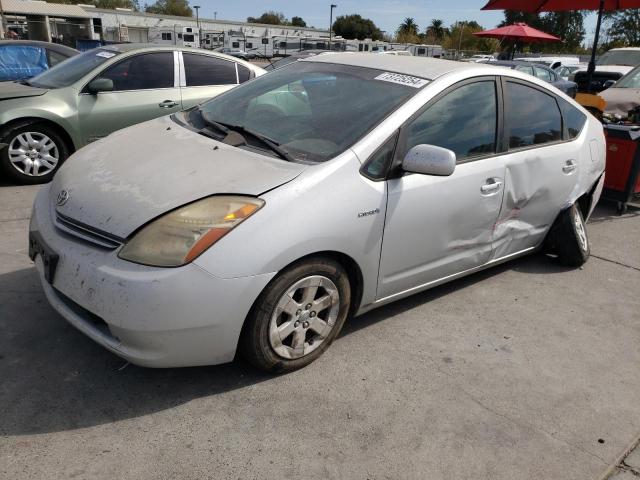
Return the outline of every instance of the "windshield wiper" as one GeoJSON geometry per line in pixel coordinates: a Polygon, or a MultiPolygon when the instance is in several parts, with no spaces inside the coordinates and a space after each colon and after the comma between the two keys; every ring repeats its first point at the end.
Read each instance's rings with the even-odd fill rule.
{"type": "Polygon", "coordinates": [[[269,148],[273,152],[277,154],[281,158],[294,163],[295,159],[290,154],[280,147],[279,143],[263,135],[245,128],[245,126],[229,124],[217,121],[213,121],[206,118],[202,115],[203,120],[207,125],[212,127],[228,136],[232,132],[248,135],[256,139],[261,143],[269,148]]]}

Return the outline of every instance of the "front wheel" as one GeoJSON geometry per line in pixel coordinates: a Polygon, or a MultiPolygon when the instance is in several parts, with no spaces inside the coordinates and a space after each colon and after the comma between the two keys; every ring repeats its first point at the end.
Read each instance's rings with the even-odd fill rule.
{"type": "Polygon", "coordinates": [[[28,123],[9,127],[0,131],[0,143],[5,143],[6,147],[0,149],[0,165],[5,174],[11,179],[23,184],[37,184],[47,182],[51,180],[55,172],[69,155],[69,151],[67,145],[56,130],[43,123],[28,123]]]}
{"type": "Polygon", "coordinates": [[[281,273],[267,286],[254,305],[241,334],[240,349],[243,356],[255,366],[265,371],[291,371],[304,367],[319,357],[329,346],[339,333],[347,317],[351,299],[351,288],[347,274],[340,264],[328,258],[314,258],[293,265],[281,273]]]}
{"type": "Polygon", "coordinates": [[[590,247],[586,231],[585,223],[581,212],[578,205],[574,203],[572,206],[560,213],[551,231],[553,247],[553,251],[558,255],[560,262],[567,266],[580,267],[586,262],[590,254],[590,247]]]}

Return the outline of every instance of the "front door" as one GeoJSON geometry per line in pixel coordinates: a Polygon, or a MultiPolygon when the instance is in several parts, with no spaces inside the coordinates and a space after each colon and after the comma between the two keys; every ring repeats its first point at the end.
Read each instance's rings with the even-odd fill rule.
{"type": "Polygon", "coordinates": [[[430,144],[450,149],[456,153],[458,163],[452,176],[444,177],[415,174],[406,174],[388,181],[388,200],[378,286],[378,299],[414,289],[486,263],[491,257],[494,225],[499,215],[502,199],[505,169],[501,158],[496,156],[498,115],[498,101],[495,77],[489,77],[459,84],[432,101],[402,129],[396,159],[402,158],[411,147],[420,144],[430,144]]]}
{"type": "Polygon", "coordinates": [[[174,73],[177,69],[177,62],[172,51],[144,53],[126,58],[102,71],[98,76],[112,80],[114,85],[113,91],[92,94],[83,92],[79,95],[79,103],[78,114],[85,144],[101,138],[112,132],[134,124],[179,111],[181,107],[181,94],[174,73]]]}

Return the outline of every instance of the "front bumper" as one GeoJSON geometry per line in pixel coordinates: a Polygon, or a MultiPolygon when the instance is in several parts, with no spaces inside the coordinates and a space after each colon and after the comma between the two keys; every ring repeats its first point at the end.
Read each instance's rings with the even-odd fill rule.
{"type": "Polygon", "coordinates": [[[57,256],[54,274],[49,274],[40,251],[33,251],[45,294],[51,306],[76,328],[109,350],[134,364],[150,367],[173,367],[217,364],[231,361],[234,357],[242,325],[254,301],[276,273],[222,280],[193,264],[177,268],[158,268],[139,265],[119,259],[116,251],[98,248],[63,232],[56,227],[53,220],[54,213],[49,201],[48,186],[39,192],[35,202],[30,227],[30,237],[41,237],[50,253],[57,256]]]}

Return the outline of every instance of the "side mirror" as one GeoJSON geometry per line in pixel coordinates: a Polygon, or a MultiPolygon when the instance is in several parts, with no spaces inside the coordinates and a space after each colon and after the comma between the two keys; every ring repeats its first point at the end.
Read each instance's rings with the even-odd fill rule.
{"type": "Polygon", "coordinates": [[[408,151],[403,160],[402,165],[403,170],[410,172],[429,175],[446,176],[453,174],[456,164],[456,156],[453,151],[437,146],[424,144],[420,144],[413,147],[408,151]]]}
{"type": "Polygon", "coordinates": [[[603,84],[603,88],[606,89],[607,89],[615,85],[616,81],[611,79],[606,81],[603,84]]]}
{"type": "Polygon", "coordinates": [[[114,87],[113,80],[107,78],[99,77],[90,82],[87,86],[87,91],[92,94],[97,94],[104,91],[112,91],[114,87]]]}

